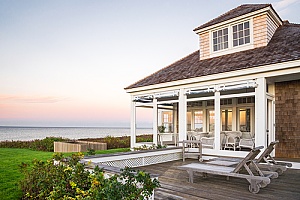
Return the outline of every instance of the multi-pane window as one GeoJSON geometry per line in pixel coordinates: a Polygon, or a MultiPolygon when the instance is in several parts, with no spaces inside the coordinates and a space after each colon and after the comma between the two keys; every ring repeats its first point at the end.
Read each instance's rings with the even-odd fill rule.
{"type": "Polygon", "coordinates": [[[200,129],[198,130],[203,131],[203,111],[195,111],[194,114],[194,121],[195,129],[200,129]]]}
{"type": "Polygon", "coordinates": [[[233,34],[233,47],[245,44],[250,43],[250,30],[249,21],[247,22],[241,23],[233,26],[232,28],[233,34]]]}
{"type": "Polygon", "coordinates": [[[215,114],[214,110],[209,110],[208,113],[208,117],[209,127],[209,131],[212,132],[214,131],[215,125],[215,114]]]}
{"type": "Polygon", "coordinates": [[[216,51],[217,51],[228,48],[228,28],[224,28],[224,29],[213,32],[213,50],[216,51]]]}
{"type": "Polygon", "coordinates": [[[245,132],[250,132],[251,130],[251,112],[250,108],[240,108],[239,111],[239,127],[240,131],[245,132]]]}
{"type": "Polygon", "coordinates": [[[165,111],[161,114],[163,114],[162,118],[163,122],[162,121],[164,128],[165,126],[165,132],[173,132],[173,113],[170,111],[165,111]]]}
{"type": "Polygon", "coordinates": [[[226,110],[222,110],[222,131],[231,131],[232,129],[232,109],[224,109],[226,110]]]}

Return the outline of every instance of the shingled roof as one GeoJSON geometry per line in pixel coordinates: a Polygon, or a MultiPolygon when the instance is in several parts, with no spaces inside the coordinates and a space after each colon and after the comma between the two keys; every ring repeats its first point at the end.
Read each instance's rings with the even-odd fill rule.
{"type": "Polygon", "coordinates": [[[280,63],[288,61],[299,60],[300,58],[300,24],[292,24],[286,23],[278,28],[267,46],[239,52],[203,60],[199,60],[199,51],[194,52],[182,59],[164,68],[141,80],[125,88],[125,89],[129,89],[152,85],[174,81],[198,77],[232,71],[256,67],[271,64],[280,63]]]}
{"type": "Polygon", "coordinates": [[[270,6],[272,9],[272,5],[270,4],[244,4],[240,6],[231,10],[210,21],[194,29],[194,31],[214,25],[231,19],[247,14],[253,12],[270,6]]]}

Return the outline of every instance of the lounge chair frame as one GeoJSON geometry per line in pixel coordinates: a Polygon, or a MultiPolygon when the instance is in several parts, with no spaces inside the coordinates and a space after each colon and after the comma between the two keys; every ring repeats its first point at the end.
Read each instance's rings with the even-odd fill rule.
{"type": "Polygon", "coordinates": [[[252,193],[258,193],[260,189],[267,186],[270,182],[270,178],[277,178],[278,174],[275,172],[265,172],[261,171],[258,167],[252,160],[260,153],[260,150],[264,147],[257,147],[252,150],[249,153],[244,159],[240,161],[238,165],[234,168],[235,167],[230,167],[214,165],[201,163],[193,163],[185,165],[178,167],[179,169],[186,170],[189,175],[189,182],[193,183],[194,172],[198,172],[202,173],[205,178],[209,174],[219,175],[229,177],[245,178],[250,184],[249,187],[249,191],[252,193]],[[249,166],[250,164],[254,166],[256,172],[252,172],[249,166]],[[248,174],[244,174],[240,173],[244,168],[248,174]]]}
{"type": "Polygon", "coordinates": [[[275,145],[279,143],[279,141],[277,140],[272,142],[271,142],[267,148],[265,150],[259,157],[256,161],[256,162],[260,164],[261,163],[265,163],[269,166],[278,170],[282,170],[285,171],[286,169],[286,167],[292,167],[292,163],[284,162],[279,162],[274,159],[271,155],[271,152],[275,149],[275,145]]]}
{"type": "MultiPolygon", "coordinates": [[[[279,141],[273,141],[275,142],[271,142],[269,145],[262,153],[259,157],[258,159],[254,160],[255,164],[261,169],[268,170],[273,172],[277,172],[279,175],[283,174],[283,172],[287,170],[287,167],[292,167],[292,163],[283,162],[279,162],[275,160],[274,159],[270,154],[275,149],[275,145],[279,143],[279,141]]],[[[212,164],[215,163],[216,160],[227,161],[231,163],[230,167],[231,166],[233,166],[237,164],[241,159],[237,158],[217,158],[212,161],[208,162],[208,164],[212,164]]]]}

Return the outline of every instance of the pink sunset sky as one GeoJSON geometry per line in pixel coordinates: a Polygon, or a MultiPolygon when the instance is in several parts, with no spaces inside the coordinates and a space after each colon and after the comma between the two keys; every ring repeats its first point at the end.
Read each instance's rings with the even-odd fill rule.
{"type": "MultiPolygon", "coordinates": [[[[139,0],[64,0],[46,0],[42,1],[32,0],[0,0],[0,126],[106,126],[129,127],[130,123],[130,96],[123,88],[191,53],[198,49],[198,37],[192,30],[196,27],[242,4],[251,3],[271,3],[282,19],[296,23],[300,23],[300,0],[257,1],[227,0],[229,1],[215,0],[210,1],[202,0],[153,0],[149,1],[139,0]]],[[[140,126],[151,126],[151,112],[139,113],[140,126]]]]}

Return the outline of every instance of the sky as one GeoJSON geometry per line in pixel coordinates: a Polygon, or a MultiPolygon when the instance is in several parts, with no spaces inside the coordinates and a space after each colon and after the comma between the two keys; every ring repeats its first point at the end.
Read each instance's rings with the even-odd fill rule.
{"type": "MultiPolygon", "coordinates": [[[[255,1],[227,0],[127,0],[0,0],[0,126],[105,126],[130,127],[130,95],[125,92],[124,88],[141,79],[195,51],[199,48],[198,37],[192,30],[204,23],[242,4],[251,3],[271,3],[282,19],[295,23],[300,23],[300,0],[255,1]]],[[[149,124],[149,114],[139,114],[141,126],[149,124]]]]}

